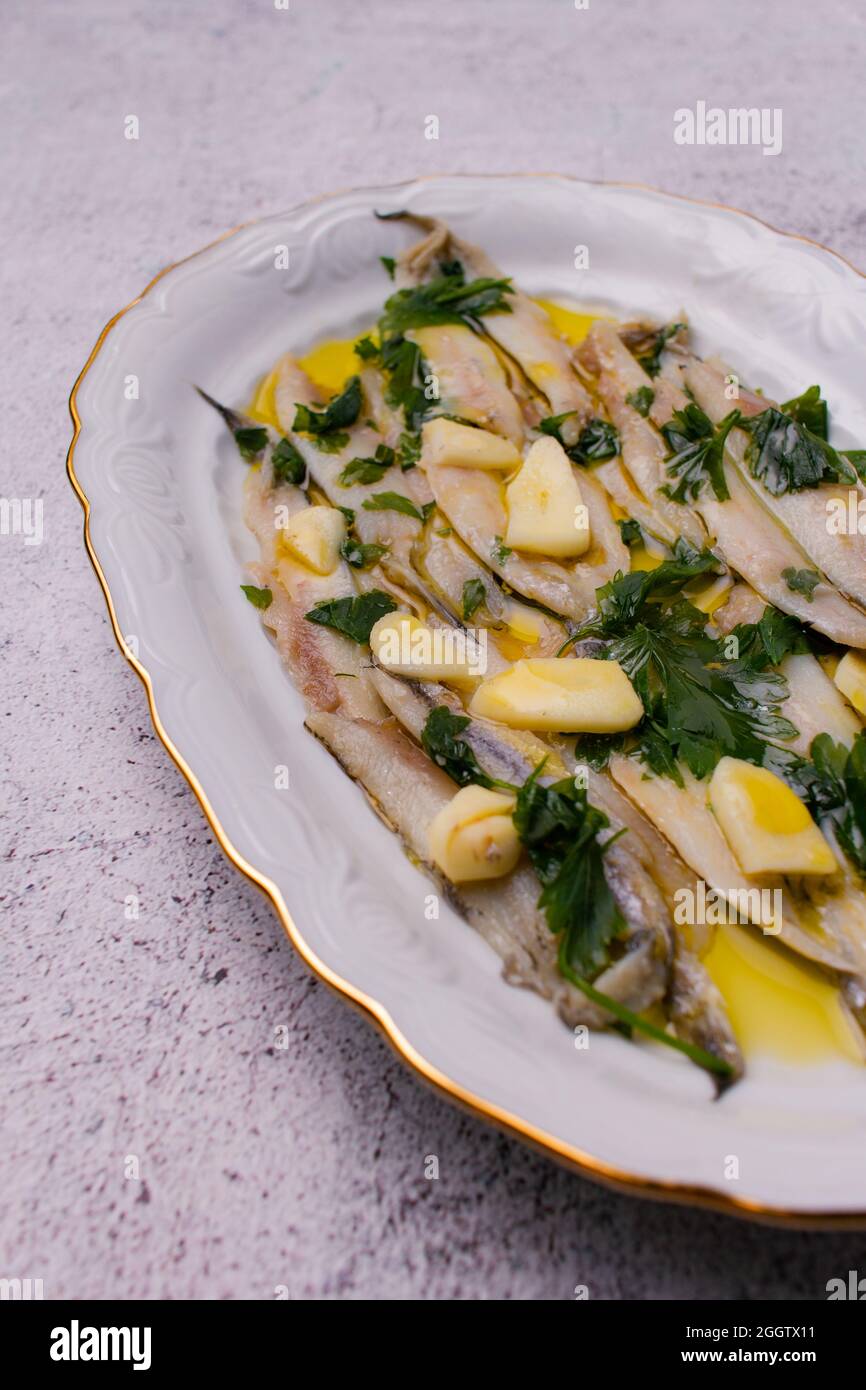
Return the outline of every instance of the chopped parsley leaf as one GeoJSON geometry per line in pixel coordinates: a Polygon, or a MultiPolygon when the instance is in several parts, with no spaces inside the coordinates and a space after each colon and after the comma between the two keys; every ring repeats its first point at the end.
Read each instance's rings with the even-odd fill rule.
{"type": "Polygon", "coordinates": [[[274,449],[271,456],[274,482],[301,485],[306,477],[306,464],[298,449],[286,438],[282,438],[274,449]]]}
{"type": "Polygon", "coordinates": [[[267,430],[263,427],[249,426],[242,426],[233,430],[233,434],[242,458],[247,462],[251,462],[258,458],[267,446],[268,440],[267,430]]]}
{"type": "Polygon", "coordinates": [[[369,568],[380,560],[388,551],[388,546],[376,543],[363,543],[353,537],[346,537],[340,545],[340,554],[347,563],[354,568],[363,570],[369,568]]]}
{"type": "Polygon", "coordinates": [[[462,588],[462,612],[464,620],[469,621],[480,605],[485,602],[487,595],[485,586],[482,580],[476,576],[465,581],[462,588]]]}
{"type": "Polygon", "coordinates": [[[344,634],[360,644],[368,643],[372,629],[378,620],[386,614],[396,610],[397,605],[389,595],[379,590],[372,589],[359,596],[347,597],[325,601],[305,614],[307,620],[316,624],[330,627],[344,634]]]}
{"type": "Polygon", "coordinates": [[[646,418],[654,401],[655,395],[653,388],[646,386],[642,386],[627,394],[625,398],[627,404],[631,405],[642,417],[646,418]]]}
{"type": "Polygon", "coordinates": [[[266,610],[272,603],[273,595],[271,589],[267,587],[260,588],[253,585],[240,585],[242,591],[253,606],[261,610],[266,610]]]}
{"type": "Polygon", "coordinates": [[[737,410],[732,411],[716,426],[697,404],[689,402],[683,409],[675,412],[670,420],[661,428],[670,453],[665,465],[668,476],[678,479],[676,486],[667,485],[662,489],[667,496],[680,503],[695,501],[708,481],[717,499],[726,500],[729,496],[724,469],[724,452],[725,442],[731,429],[741,418],[737,410]]]}
{"type": "MultiPolygon", "coordinates": [[[[338,436],[344,441],[340,447],[344,447],[349,438],[341,433],[356,422],[359,415],[362,401],[360,378],[356,375],[349,378],[343,390],[332,398],[323,411],[317,411],[306,405],[296,403],[293,429],[312,435],[321,448],[324,441],[338,436]]],[[[327,452],[337,452],[333,448],[327,452]]]]}
{"type": "Polygon", "coordinates": [[[381,493],[377,493],[364,500],[362,505],[365,510],[372,511],[392,510],[413,517],[422,522],[426,519],[424,515],[409,498],[392,491],[386,491],[381,493]]]}
{"type": "Polygon", "coordinates": [[[618,519],[618,525],[623,543],[630,548],[640,544],[642,540],[642,533],[641,528],[638,522],[632,518],[618,519]]]}

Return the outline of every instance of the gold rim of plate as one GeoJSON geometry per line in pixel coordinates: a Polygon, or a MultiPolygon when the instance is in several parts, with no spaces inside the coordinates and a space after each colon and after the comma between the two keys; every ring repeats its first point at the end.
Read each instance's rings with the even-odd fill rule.
{"type": "MultiPolygon", "coordinates": [[[[134,299],[112,316],[102,330],[72,388],[68,404],[74,428],[66,459],[67,475],[84,511],[83,535],[85,548],[102,590],[117,645],[145,686],[151,720],[158,738],[191,787],[223,852],[236,868],[269,898],[289,939],[309,968],[322,980],[377,1022],[394,1049],[421,1077],[447,1098],[567,1167],[610,1188],[631,1195],[712,1210],[767,1224],[826,1230],[866,1228],[866,1211],[793,1211],[719,1193],[712,1188],[652,1179],[613,1165],[561,1140],[462,1087],[423,1057],[400,1030],[383,1004],[334,972],[307,944],[277,885],[249,863],[230,841],[197,776],[166,732],[158,710],[150,673],[129,649],[120,630],[112,594],[92,543],[90,532],[91,505],[74,471],[74,451],[83,426],[77,408],[77,392],[114,325],[143,299],[169,273],[260,220],[250,219],[233,227],[193,253],[164,267],[134,299]]],[[[377,190],[403,187],[408,182],[433,182],[444,178],[513,177],[530,179],[557,178],[605,187],[634,188],[737,214],[765,226],[777,235],[806,243],[839,260],[864,279],[866,274],[841,254],[806,236],[781,230],[760,217],[732,205],[677,194],[640,182],[582,179],[552,171],[488,175],[439,173],[377,186],[377,190]]],[[[362,189],[348,188],[326,192],[289,209],[290,213],[362,189]]]]}

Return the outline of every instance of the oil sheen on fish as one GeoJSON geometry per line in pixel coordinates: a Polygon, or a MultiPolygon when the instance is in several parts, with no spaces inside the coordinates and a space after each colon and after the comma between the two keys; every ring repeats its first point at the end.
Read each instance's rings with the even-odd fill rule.
{"type": "Polygon", "coordinates": [[[724,1089],[746,1066],[727,1011],[736,982],[721,993],[704,964],[717,928],[677,911],[702,885],[831,981],[846,1012],[866,1035],[866,849],[858,841],[866,778],[855,654],[866,649],[866,538],[827,527],[827,506],[866,497],[860,480],[771,494],[750,470],[745,429],[735,423],[715,455],[707,442],[733,403],[746,421],[773,403],[745,386],[730,400],[731,371],[721,359],[696,356],[682,311],[668,325],[595,319],[578,349],[564,340],[550,315],[483,252],[435,218],[397,214],[407,225],[383,317],[357,355],[357,372],[330,399],[288,351],[270,371],[279,432],[211,399],[241,452],[245,520],[259,547],[248,593],[303,702],[305,724],[361,789],[415,864],[498,954],[506,981],[541,994],[570,1027],[612,1028],[684,1051],[724,1089]],[[744,844],[709,784],[724,756],[730,778],[781,767],[794,791],[779,787],[821,851],[811,865],[744,844]],[[441,656],[392,655],[398,632],[432,651],[439,639],[477,636],[487,665],[471,673],[441,656]],[[671,417],[694,427],[688,489],[672,487],[671,417]],[[499,821],[484,862],[445,852],[447,833],[465,849],[499,821]],[[579,544],[556,521],[580,501],[579,544]],[[518,488],[513,485],[531,448],[532,462],[518,488]]]}

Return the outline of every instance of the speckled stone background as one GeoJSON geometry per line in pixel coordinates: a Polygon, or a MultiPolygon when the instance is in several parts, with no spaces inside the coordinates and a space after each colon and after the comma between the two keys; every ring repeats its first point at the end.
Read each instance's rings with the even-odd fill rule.
{"type": "Polygon", "coordinates": [[[141,685],[118,654],[81,540],[81,512],[64,476],[69,390],[104,322],[158,271],[236,223],[334,188],[437,171],[552,170],[635,181],[738,205],[866,263],[864,189],[866,10],[858,0],[593,0],[581,11],[569,0],[291,0],[287,13],[268,0],[4,1],[1,158],[4,357],[0,494],[44,498],[45,541],[38,547],[1,535],[3,778],[2,1142],[0,1276],[43,1278],[45,1297],[270,1298],[281,1284],[296,1298],[566,1299],[581,1282],[598,1298],[823,1298],[827,1278],[866,1266],[866,1236],[783,1232],[613,1194],[558,1168],[423,1089],[368,1022],[312,978],[288,945],[268,904],[224,860],[192,795],[153,734],[141,685]],[[680,148],[673,143],[673,110],[702,98],[711,104],[783,108],[784,150],[776,159],[755,148],[680,148]],[[440,1181],[423,1179],[425,1154],[439,1155],[440,1181]],[[140,141],[123,139],[126,115],[140,117],[140,141]],[[439,142],[424,139],[424,117],[439,115],[439,142]],[[288,1026],[289,1048],[273,1050],[274,1025],[288,1026]],[[137,922],[123,916],[129,894],[141,900],[137,922]],[[139,1180],[125,1176],[127,1156],[138,1158],[139,1180]]]}

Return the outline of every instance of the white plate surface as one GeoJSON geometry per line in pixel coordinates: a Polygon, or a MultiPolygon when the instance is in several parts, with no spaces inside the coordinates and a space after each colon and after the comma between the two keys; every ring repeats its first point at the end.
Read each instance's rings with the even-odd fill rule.
{"type": "Polygon", "coordinates": [[[172,269],[104,335],[73,396],[80,427],[69,471],[90,509],[90,542],[120,634],[149,685],[158,731],[195,785],[225,850],[271,894],[294,941],[314,968],[377,1015],[407,1059],[452,1094],[597,1174],[651,1191],[751,1212],[818,1216],[866,1213],[866,1073],[845,1062],[805,1067],[752,1058],[747,1079],[716,1104],[706,1076],[673,1054],[595,1035],[584,1052],[541,999],[502,984],[495,954],[444,905],[436,922],[424,916],[430,882],[404,860],[396,842],[330,757],[302,728],[302,704],[238,586],[254,547],[241,521],[242,466],[220,423],[190,388],[194,380],[222,400],[241,405],[278,355],[372,323],[388,287],[378,257],[396,252],[414,233],[372,215],[401,207],[445,217],[463,237],[478,243],[529,292],[668,318],[686,309],[700,350],[718,351],[773,394],[821,382],[834,420],[834,443],[866,442],[862,355],[866,334],[866,280],[832,253],[735,212],[632,187],[588,184],[553,176],[441,177],[338,195],[246,227],[172,269]],[[290,768],[290,790],[275,790],[275,765],[290,768]],[[575,246],[588,246],[590,269],[575,270],[575,246]],[[289,269],[275,269],[276,248],[289,247],[289,269]],[[129,377],[138,377],[139,399],[127,399],[129,377]]]}

